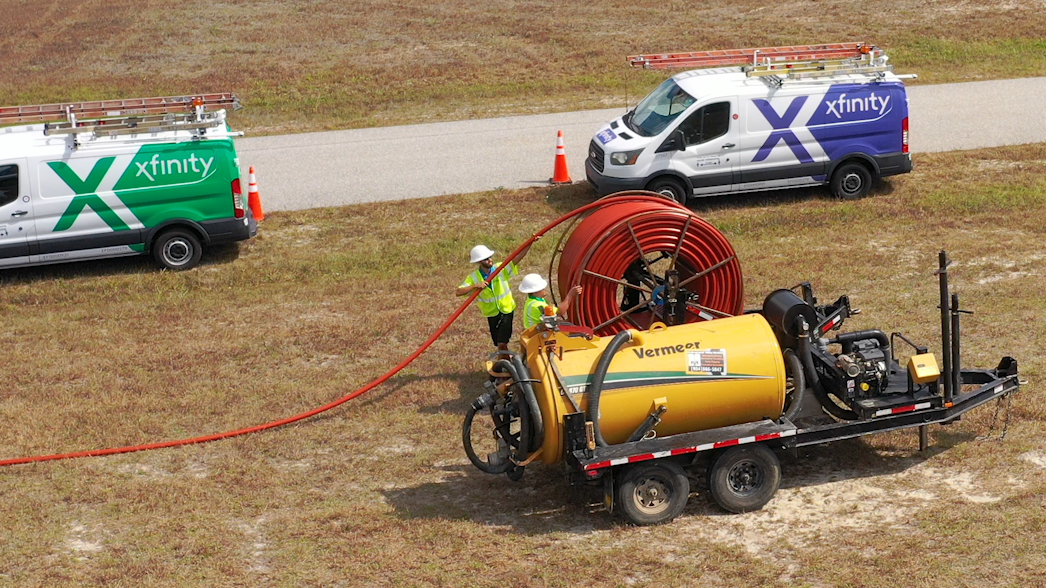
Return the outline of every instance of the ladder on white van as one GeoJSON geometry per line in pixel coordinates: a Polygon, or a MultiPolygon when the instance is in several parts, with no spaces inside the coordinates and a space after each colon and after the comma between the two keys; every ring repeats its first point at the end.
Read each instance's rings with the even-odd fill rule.
{"type": "MultiPolygon", "coordinates": [[[[881,79],[886,72],[893,72],[884,51],[873,45],[860,42],[689,52],[638,55],[628,57],[628,62],[635,68],[654,69],[685,68],[694,69],[740,65],[747,76],[764,78],[773,85],[780,86],[784,81],[831,77],[839,75],[870,74],[876,79],[881,79]]],[[[910,74],[898,78],[915,78],[910,74]]]]}
{"type": "Polygon", "coordinates": [[[241,109],[238,98],[229,92],[208,94],[61,103],[22,106],[0,107],[0,125],[19,123],[45,122],[44,135],[73,135],[74,146],[78,146],[81,134],[95,137],[150,133],[165,131],[197,131],[201,136],[210,128],[224,127],[225,121],[224,108],[241,109]]]}

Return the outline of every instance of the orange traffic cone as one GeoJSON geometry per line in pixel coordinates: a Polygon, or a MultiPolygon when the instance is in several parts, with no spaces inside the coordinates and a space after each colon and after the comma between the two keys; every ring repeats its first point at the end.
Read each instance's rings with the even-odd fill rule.
{"type": "Polygon", "coordinates": [[[555,159],[554,174],[550,182],[553,184],[570,184],[572,181],[569,175],[563,139],[563,133],[560,129],[558,133],[555,159]]]}
{"type": "Polygon", "coordinates": [[[262,221],[265,217],[260,198],[260,194],[257,186],[254,167],[252,165],[249,169],[248,204],[253,216],[256,221],[262,221]]]}

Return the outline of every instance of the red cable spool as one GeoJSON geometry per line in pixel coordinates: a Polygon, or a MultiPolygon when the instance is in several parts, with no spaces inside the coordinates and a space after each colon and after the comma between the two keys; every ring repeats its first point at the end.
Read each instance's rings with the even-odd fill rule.
{"type": "Polygon", "coordinates": [[[608,336],[629,328],[646,329],[655,321],[664,321],[657,306],[650,303],[653,289],[664,282],[666,273],[674,267],[677,271],[680,286],[697,295],[697,299],[687,303],[686,323],[740,314],[743,309],[743,283],[741,269],[733,248],[721,232],[689,210],[673,201],[618,201],[600,208],[578,224],[565,243],[559,260],[558,283],[561,300],[572,286],[583,285],[583,293],[569,310],[567,319],[576,324],[592,327],[599,336],[608,336]],[[629,290],[634,298],[630,303],[622,304],[629,290]]]}

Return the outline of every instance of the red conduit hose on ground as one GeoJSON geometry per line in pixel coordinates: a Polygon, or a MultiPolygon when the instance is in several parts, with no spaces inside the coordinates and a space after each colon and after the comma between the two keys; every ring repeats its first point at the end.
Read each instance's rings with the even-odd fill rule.
{"type": "MultiPolygon", "coordinates": [[[[0,460],[0,466],[7,466],[84,457],[95,457],[196,444],[225,439],[276,428],[303,420],[332,409],[369,391],[383,383],[410,364],[433,344],[459,317],[478,295],[478,290],[469,295],[465,301],[422,345],[394,368],[359,389],[320,407],[286,418],[237,430],[190,438],[130,446],[0,460]]],[[[511,253],[491,277],[498,274],[510,260],[514,260],[528,247],[547,232],[565,221],[592,209],[621,202],[659,202],[663,207],[667,202],[660,197],[639,195],[617,196],[598,200],[561,216],[536,233],[511,253]]]]}

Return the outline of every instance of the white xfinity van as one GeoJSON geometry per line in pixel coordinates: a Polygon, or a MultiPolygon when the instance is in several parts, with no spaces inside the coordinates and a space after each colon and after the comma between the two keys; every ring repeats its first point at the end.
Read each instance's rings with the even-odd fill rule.
{"type": "Polygon", "coordinates": [[[734,52],[703,52],[699,58],[679,59],[678,55],[631,58],[649,67],[660,58],[671,61],[655,67],[731,62],[717,53],[756,64],[685,71],[666,80],[633,109],[602,128],[591,141],[586,162],[586,178],[601,196],[623,190],[644,189],[662,193],[684,203],[690,196],[732,193],[826,184],[838,198],[858,198],[866,195],[874,179],[912,171],[912,162],[908,146],[908,103],[903,79],[915,76],[895,76],[882,53],[863,44],[846,44],[853,56],[834,60],[841,52],[807,50],[807,55],[778,57],[775,48],[748,50],[739,59],[734,52]]]}

